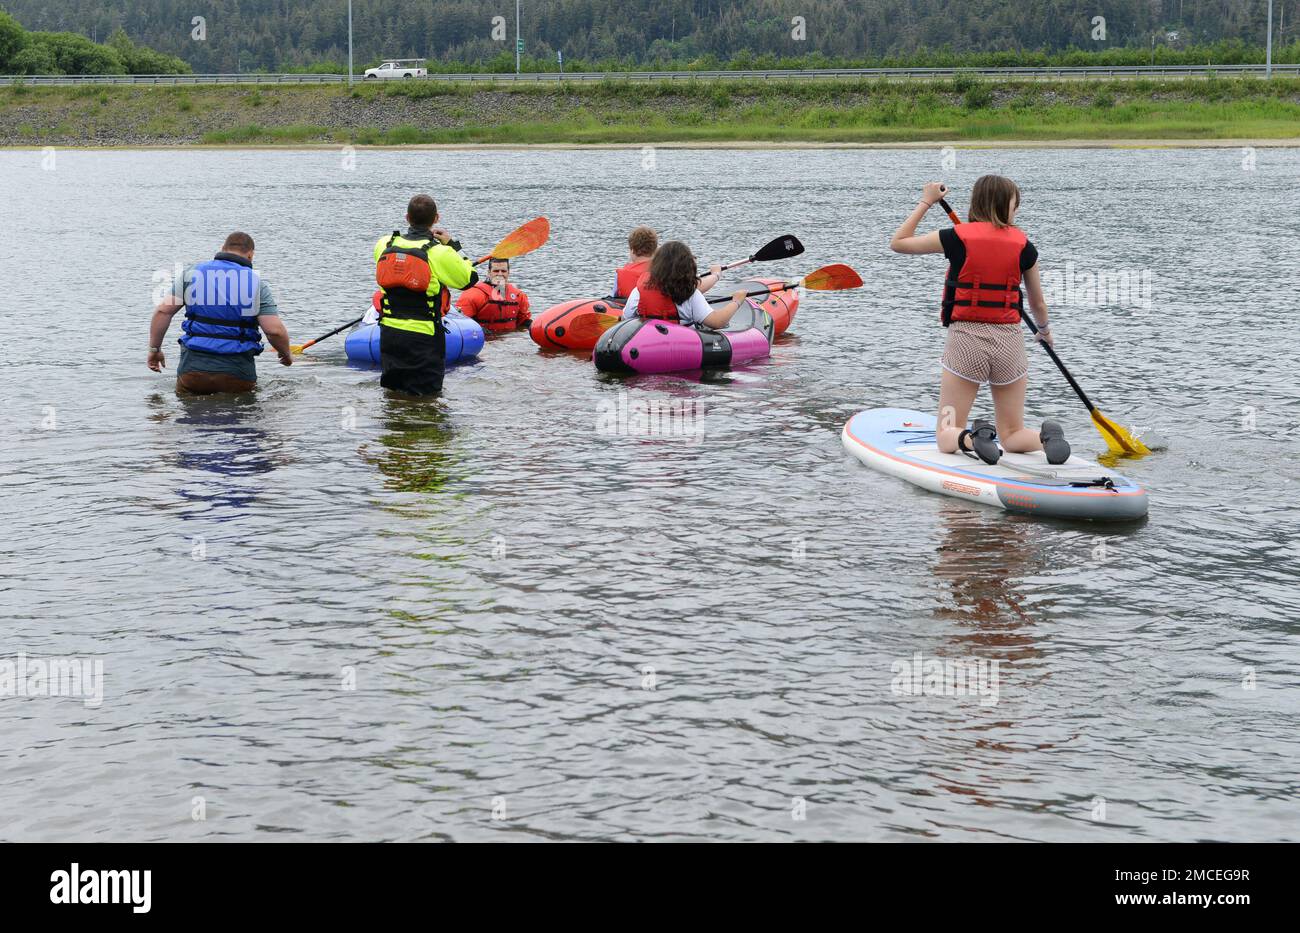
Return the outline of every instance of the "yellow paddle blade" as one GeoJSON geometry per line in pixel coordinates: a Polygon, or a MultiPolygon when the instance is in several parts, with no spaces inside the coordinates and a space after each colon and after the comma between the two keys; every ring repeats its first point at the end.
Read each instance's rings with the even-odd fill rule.
{"type": "Polygon", "coordinates": [[[1151,452],[1129,429],[1113,421],[1103,414],[1100,410],[1093,408],[1091,412],[1092,420],[1112,453],[1130,456],[1145,456],[1151,452]]]}
{"type": "Polygon", "coordinates": [[[521,226],[498,243],[493,250],[491,257],[508,259],[523,255],[540,247],[549,240],[550,228],[549,220],[545,217],[539,217],[521,226]]]}
{"type": "Polygon", "coordinates": [[[291,345],[290,349],[292,354],[298,354],[304,351],[304,345],[291,345]]]}
{"type": "Polygon", "coordinates": [[[863,281],[856,271],[844,264],[831,264],[818,269],[803,278],[802,285],[806,288],[812,290],[834,290],[853,289],[863,286],[863,281]]]}

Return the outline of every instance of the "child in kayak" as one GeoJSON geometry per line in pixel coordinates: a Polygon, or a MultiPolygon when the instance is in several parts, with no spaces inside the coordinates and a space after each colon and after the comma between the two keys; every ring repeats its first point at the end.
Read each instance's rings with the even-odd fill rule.
{"type": "MultiPolygon", "coordinates": [[[[658,247],[658,236],[654,230],[646,226],[636,227],[629,235],[628,242],[630,261],[616,271],[616,285],[611,297],[626,301],[642,276],[648,272],[651,260],[658,247]]],[[[716,283],[721,274],[721,267],[716,265],[711,267],[709,272],[699,280],[699,289],[703,292],[709,291],[716,283]]]]}
{"type": "Polygon", "coordinates": [[[611,297],[624,300],[628,297],[638,281],[649,269],[650,261],[658,246],[658,237],[654,230],[646,226],[638,226],[628,235],[629,262],[615,271],[616,283],[611,297]]]}
{"type": "Polygon", "coordinates": [[[720,329],[727,325],[746,300],[746,291],[736,291],[727,303],[715,308],[707,302],[700,289],[715,282],[720,269],[713,270],[703,278],[699,277],[696,259],[686,244],[679,241],[671,241],[660,246],[653,256],[648,271],[642,275],[629,295],[622,313],[624,319],[640,317],[676,320],[680,324],[720,329]]]}
{"type": "Polygon", "coordinates": [[[894,234],[889,247],[896,252],[910,254],[943,253],[950,262],[943,294],[941,321],[948,330],[942,362],[937,439],[939,450],[948,453],[962,452],[994,465],[1001,456],[1001,447],[1017,453],[1043,450],[1050,464],[1062,464],[1068,459],[1071,450],[1058,423],[1046,420],[1037,432],[1023,424],[1028,362],[1019,325],[1024,299],[1020,286],[1023,280],[1039,331],[1038,339],[1053,345],[1035,247],[1013,223],[1020,204],[1020,189],[1008,178],[989,174],[978,179],[973,187],[967,223],[919,236],[914,231],[926,212],[946,194],[947,187],[935,181],[925,185],[921,201],[894,234]],[[964,428],[981,385],[989,383],[994,405],[996,425],[977,419],[969,429],[964,428]]]}

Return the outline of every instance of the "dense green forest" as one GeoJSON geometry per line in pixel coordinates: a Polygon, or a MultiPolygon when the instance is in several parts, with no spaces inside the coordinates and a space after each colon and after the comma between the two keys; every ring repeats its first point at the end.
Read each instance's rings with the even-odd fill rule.
{"type": "MultiPolygon", "coordinates": [[[[525,68],[555,70],[557,52],[563,52],[567,69],[674,67],[801,67],[885,64],[1013,64],[1158,62],[1196,64],[1262,60],[1267,0],[838,0],[523,0],[525,68]],[[1105,39],[1097,37],[1097,16],[1105,17],[1105,39]]],[[[270,70],[339,70],[347,60],[347,0],[0,0],[27,29],[73,31],[102,42],[121,29],[136,42],[182,59],[199,72],[270,70]]],[[[425,57],[442,70],[513,70],[514,4],[506,0],[353,0],[357,67],[385,57],[425,57]],[[504,34],[493,37],[493,17],[504,17],[504,34]]],[[[1275,0],[1277,61],[1294,61],[1300,50],[1300,0],[1275,0]]]]}
{"type": "Polygon", "coordinates": [[[65,32],[27,31],[11,16],[0,9],[0,74],[171,74],[188,72],[191,68],[181,59],[160,53],[135,43],[120,26],[116,27],[102,44],[77,33],[65,32]]]}
{"type": "MultiPolygon", "coordinates": [[[[931,0],[749,0],[739,4],[715,0],[523,0],[525,68],[554,70],[556,52],[563,52],[566,68],[761,68],[881,64],[1044,64],[1099,51],[1113,65],[1148,61],[1227,64],[1257,60],[1264,40],[1266,0],[931,0]],[[1105,17],[1105,39],[1094,38],[1098,17],[1105,17]],[[803,38],[799,38],[796,17],[802,17],[803,38]]],[[[56,0],[0,0],[0,4],[30,30],[71,30],[101,43],[120,28],[136,42],[183,59],[197,71],[340,69],[347,59],[347,0],[56,0]]],[[[354,0],[356,63],[358,67],[384,56],[429,58],[436,70],[513,70],[515,7],[509,0],[354,0]],[[493,37],[493,17],[504,17],[504,36],[493,37]]],[[[1300,51],[1300,0],[1275,0],[1274,40],[1287,49],[1277,59],[1286,61],[1300,51]]]]}

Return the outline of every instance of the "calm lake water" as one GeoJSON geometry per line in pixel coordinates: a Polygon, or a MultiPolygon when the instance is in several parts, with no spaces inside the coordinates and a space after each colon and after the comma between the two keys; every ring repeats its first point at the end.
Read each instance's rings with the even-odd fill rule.
{"type": "MultiPolygon", "coordinates": [[[[1300,152],[1221,150],[1011,151],[903,151],[690,151],[583,152],[357,151],[269,151],[0,153],[0,303],[4,316],[0,666],[63,658],[103,662],[103,703],[64,696],[0,696],[0,838],[7,840],[597,840],[1299,840],[1297,427],[1300,423],[1294,200],[1300,152]],[[173,392],[176,324],[163,377],[144,368],[154,271],[209,257],[230,229],[248,230],[295,343],[356,316],[371,292],[373,239],[399,225],[409,195],[429,190],[470,251],[481,252],[528,217],[550,216],[553,240],[515,268],[536,307],[606,290],[628,229],[643,221],[692,244],[703,261],[738,259],[785,231],[801,236],[809,253],[770,272],[794,277],[828,261],[851,262],[867,282],[860,292],[810,294],[770,361],[725,375],[617,380],[578,357],[541,354],[524,333],[491,342],[477,363],[451,371],[440,403],[385,398],[375,372],[346,366],[338,337],[287,370],[265,354],[252,397],[182,400],[173,392]],[[1120,529],[1027,520],[931,495],[866,469],[842,450],[839,430],[856,410],[885,405],[936,406],[942,331],[936,320],[943,261],[890,254],[887,239],[930,178],[946,179],[963,214],[970,183],[988,170],[1011,174],[1025,190],[1021,220],[1050,272],[1148,274],[1150,301],[1056,301],[1057,348],[1104,411],[1167,445],[1124,470],[1151,489],[1150,520],[1120,529]],[[895,665],[921,658],[1000,662],[996,696],[908,696],[894,689],[895,665]],[[694,438],[611,435],[596,426],[621,399],[677,402],[701,416],[694,438]]],[[[1031,347],[1030,418],[1059,417],[1084,456],[1104,451],[1083,410],[1043,354],[1031,347]]]]}

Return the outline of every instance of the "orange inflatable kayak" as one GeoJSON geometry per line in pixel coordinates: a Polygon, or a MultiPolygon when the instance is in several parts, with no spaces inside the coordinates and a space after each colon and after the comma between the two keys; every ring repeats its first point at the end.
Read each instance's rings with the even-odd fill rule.
{"type": "MultiPolygon", "coordinates": [[[[752,303],[766,311],[772,318],[775,326],[774,335],[779,337],[790,327],[798,310],[799,294],[797,289],[783,288],[764,297],[760,296],[749,299],[752,303]]],[[[739,290],[753,291],[766,286],[778,286],[784,283],[779,279],[750,279],[733,286],[715,287],[714,294],[725,295],[739,290]]]]}
{"type": "MultiPolygon", "coordinates": [[[[533,318],[530,328],[531,338],[542,348],[590,351],[594,348],[601,335],[618,321],[624,306],[623,299],[601,298],[585,298],[566,301],[549,308],[533,318]]],[[[785,332],[790,326],[798,309],[799,297],[797,290],[785,288],[767,296],[751,298],[750,302],[764,310],[773,318],[776,337],[785,332]]],[[[739,290],[753,291],[763,287],[782,285],[782,279],[750,279],[733,286],[716,287],[711,294],[721,296],[739,290]]]]}
{"type": "Polygon", "coordinates": [[[592,350],[600,336],[617,322],[624,306],[623,299],[599,298],[584,298],[562,302],[533,317],[529,330],[531,338],[540,346],[547,349],[592,350]]]}

